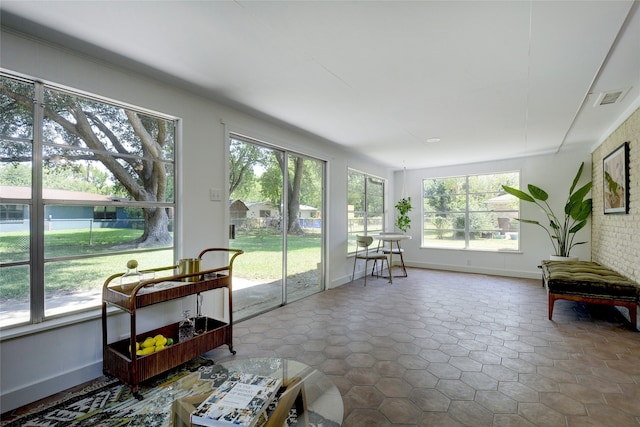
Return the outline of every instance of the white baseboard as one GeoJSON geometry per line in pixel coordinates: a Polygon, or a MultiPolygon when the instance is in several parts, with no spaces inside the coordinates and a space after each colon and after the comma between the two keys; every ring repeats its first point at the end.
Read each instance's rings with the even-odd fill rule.
{"type": "MultiPolygon", "coordinates": [[[[421,263],[409,262],[405,261],[405,266],[410,267],[437,270],[489,275],[511,277],[531,279],[541,279],[541,272],[495,269],[476,266],[466,266],[439,264],[421,263]]],[[[352,281],[351,275],[344,275],[331,281],[330,289],[338,287],[352,281]]],[[[355,279],[363,278],[364,271],[356,268],[355,279]]]]}
{"type": "Polygon", "coordinates": [[[3,413],[34,402],[38,400],[102,376],[102,360],[98,362],[42,380],[36,383],[33,383],[21,388],[6,392],[3,390],[0,396],[0,407],[3,413]]]}
{"type": "MultiPolygon", "coordinates": [[[[353,280],[352,279],[351,275],[344,275],[340,277],[335,279],[334,279],[330,282],[330,286],[326,289],[331,289],[336,288],[345,284],[349,283],[353,280]]],[[[360,277],[362,277],[363,272],[361,271],[356,271],[355,278],[356,279],[360,277]]]]}
{"type": "Polygon", "coordinates": [[[487,268],[476,266],[467,266],[440,264],[418,263],[404,261],[407,267],[423,268],[427,269],[449,271],[489,275],[511,277],[533,279],[541,279],[541,272],[537,272],[516,270],[510,270],[487,268]]]}

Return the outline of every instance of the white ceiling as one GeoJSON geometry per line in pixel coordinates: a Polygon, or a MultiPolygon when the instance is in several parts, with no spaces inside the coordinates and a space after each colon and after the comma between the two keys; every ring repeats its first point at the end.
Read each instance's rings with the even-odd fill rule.
{"type": "Polygon", "coordinates": [[[2,24],[114,61],[284,123],[365,154],[392,168],[433,167],[556,152],[578,146],[595,147],[640,105],[640,3],[629,1],[244,1],[1,1],[2,24]],[[595,108],[593,104],[601,92],[629,89],[619,103],[595,108]],[[431,137],[441,138],[439,143],[426,142],[431,137]]]}

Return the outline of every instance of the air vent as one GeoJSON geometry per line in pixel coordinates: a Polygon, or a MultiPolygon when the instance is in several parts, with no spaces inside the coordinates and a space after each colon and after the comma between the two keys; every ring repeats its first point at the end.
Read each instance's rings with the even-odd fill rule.
{"type": "Polygon", "coordinates": [[[622,94],[622,92],[621,91],[617,91],[615,92],[605,93],[599,105],[606,105],[615,103],[619,99],[622,94]]]}
{"type": "Polygon", "coordinates": [[[606,92],[601,92],[598,96],[595,103],[594,102],[594,107],[598,107],[608,105],[615,104],[621,101],[629,90],[631,88],[622,89],[614,90],[606,92]]]}

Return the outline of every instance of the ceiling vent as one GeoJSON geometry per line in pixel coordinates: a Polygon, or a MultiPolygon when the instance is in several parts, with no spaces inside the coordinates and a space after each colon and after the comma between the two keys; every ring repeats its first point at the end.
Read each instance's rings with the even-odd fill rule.
{"type": "Polygon", "coordinates": [[[615,104],[621,101],[630,89],[631,88],[624,88],[626,89],[621,89],[604,92],[601,92],[596,99],[595,104],[594,102],[594,107],[598,107],[608,105],[615,104]]]}

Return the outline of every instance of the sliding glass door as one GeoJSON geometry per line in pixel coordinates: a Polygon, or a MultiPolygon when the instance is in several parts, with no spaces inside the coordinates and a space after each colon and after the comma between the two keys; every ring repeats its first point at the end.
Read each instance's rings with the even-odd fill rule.
{"type": "Polygon", "coordinates": [[[323,290],[323,248],[324,162],[270,147],[249,139],[232,135],[229,142],[230,161],[229,172],[230,197],[229,204],[229,216],[232,229],[231,247],[242,249],[246,252],[234,262],[233,294],[234,316],[236,320],[247,318],[323,290]]]}
{"type": "Polygon", "coordinates": [[[292,302],[322,290],[323,276],[322,250],[324,233],[322,212],[323,198],[323,192],[324,162],[295,155],[288,155],[288,195],[287,199],[288,207],[288,231],[285,236],[286,240],[286,265],[285,302],[292,302]]]}

